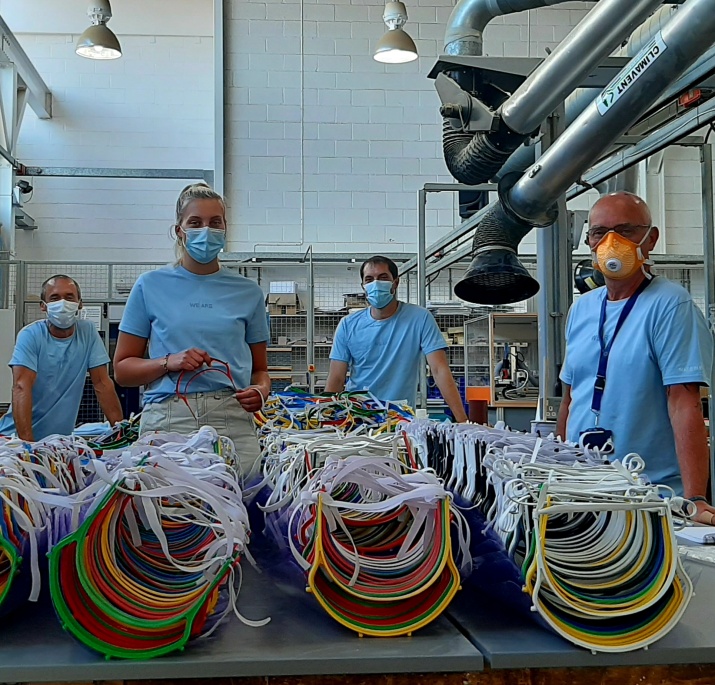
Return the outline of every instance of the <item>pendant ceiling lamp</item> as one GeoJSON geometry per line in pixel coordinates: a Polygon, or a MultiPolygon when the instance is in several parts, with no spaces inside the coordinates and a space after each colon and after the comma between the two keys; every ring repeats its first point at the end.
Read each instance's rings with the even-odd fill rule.
{"type": "Polygon", "coordinates": [[[122,55],[121,47],[117,36],[106,26],[112,15],[111,8],[109,0],[93,0],[88,7],[87,13],[92,23],[81,35],[76,45],[76,54],[90,59],[103,60],[119,59],[122,55]]]}
{"type": "Polygon", "coordinates": [[[418,55],[416,46],[412,38],[402,28],[407,21],[407,11],[403,2],[386,2],[383,19],[389,30],[384,35],[378,42],[374,55],[374,59],[379,62],[396,64],[409,62],[417,59],[418,55]]]}

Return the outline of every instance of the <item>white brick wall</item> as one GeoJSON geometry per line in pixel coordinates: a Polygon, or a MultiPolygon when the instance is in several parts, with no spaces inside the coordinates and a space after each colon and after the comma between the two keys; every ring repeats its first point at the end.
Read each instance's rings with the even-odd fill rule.
{"type": "Polygon", "coordinates": [[[666,175],[666,200],[667,252],[673,254],[703,254],[702,227],[702,210],[699,151],[695,148],[673,147],[666,152],[664,164],[664,171],[666,175]]]}
{"type": "MultiPolygon", "coordinates": [[[[0,11],[54,94],[54,118],[40,121],[29,108],[20,135],[18,156],[25,165],[149,168],[214,168],[214,134],[212,0],[152,0],[151,9],[141,0],[125,0],[113,3],[114,17],[110,25],[120,37],[124,55],[117,61],[97,62],[75,56],[74,47],[79,34],[88,24],[85,4],[60,0],[32,0],[29,4],[0,0],[0,11]]],[[[32,178],[35,194],[25,208],[41,226],[34,232],[16,232],[17,257],[28,260],[146,261],[170,259],[173,251],[168,235],[176,195],[188,181],[153,181],[70,178],[32,178]]]]}
{"type": "MultiPolygon", "coordinates": [[[[304,22],[300,22],[300,2],[267,1],[234,3],[228,27],[229,58],[227,79],[230,84],[227,139],[227,190],[237,228],[230,243],[234,250],[283,251],[300,248],[287,243],[313,244],[317,251],[358,252],[414,252],[416,244],[417,192],[426,182],[453,182],[442,157],[439,100],[427,75],[442,47],[445,25],[454,4],[452,0],[412,0],[407,3],[409,19],[406,29],[417,43],[420,59],[407,65],[382,65],[371,59],[374,45],[384,32],[382,0],[313,2],[304,0],[304,22]],[[300,58],[301,31],[304,45],[303,71],[300,58]],[[305,108],[300,117],[301,87],[305,108]],[[301,229],[301,190],[304,210],[301,229]]],[[[590,3],[573,2],[558,8],[538,10],[495,20],[485,32],[485,53],[494,56],[543,55],[546,47],[554,47],[585,14],[590,3]]],[[[430,243],[459,223],[456,194],[429,195],[427,218],[427,238],[430,243]]],[[[535,233],[524,243],[533,249],[535,233]]]]}

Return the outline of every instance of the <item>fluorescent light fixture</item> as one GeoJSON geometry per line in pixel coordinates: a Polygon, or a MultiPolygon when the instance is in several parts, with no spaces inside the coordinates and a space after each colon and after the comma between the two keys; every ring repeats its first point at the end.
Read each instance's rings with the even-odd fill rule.
{"type": "Polygon", "coordinates": [[[76,54],[90,59],[103,60],[117,59],[122,56],[121,46],[116,36],[106,25],[112,16],[111,8],[109,0],[93,0],[88,7],[87,13],[92,23],[81,35],[76,45],[76,54]]]}
{"type": "Polygon", "coordinates": [[[386,2],[383,19],[389,30],[384,35],[378,42],[374,55],[375,60],[384,63],[406,63],[417,59],[418,55],[416,46],[413,40],[402,28],[407,21],[407,12],[404,3],[397,1],[386,2]]]}

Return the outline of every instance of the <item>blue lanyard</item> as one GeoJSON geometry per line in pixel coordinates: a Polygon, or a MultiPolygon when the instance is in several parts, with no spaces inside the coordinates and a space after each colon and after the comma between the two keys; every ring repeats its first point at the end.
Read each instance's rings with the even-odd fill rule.
{"type": "Polygon", "coordinates": [[[603,297],[600,315],[599,332],[600,355],[591,408],[596,417],[596,425],[598,425],[598,418],[600,414],[602,401],[606,385],[606,377],[609,355],[616,337],[633,308],[638,298],[650,283],[653,278],[645,278],[634,294],[630,296],[622,310],[610,341],[606,344],[604,338],[608,297],[606,292],[603,297]]]}

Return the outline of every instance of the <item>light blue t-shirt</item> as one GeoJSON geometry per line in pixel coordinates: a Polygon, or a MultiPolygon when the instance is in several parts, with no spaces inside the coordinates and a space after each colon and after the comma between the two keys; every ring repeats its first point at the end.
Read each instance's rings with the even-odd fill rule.
{"type": "MultiPolygon", "coordinates": [[[[615,459],[634,451],[645,459],[646,471],[652,482],[667,484],[682,494],[682,488],[672,427],[668,411],[666,386],[690,383],[709,384],[713,359],[713,339],[702,314],[684,288],[659,276],[642,292],[614,341],[609,357],[599,425],[614,432],[615,459]]],[[[560,378],[572,388],[567,430],[568,439],[577,443],[580,432],[594,426],[594,416],[591,410],[593,391],[600,353],[598,330],[602,303],[607,289],[603,287],[579,297],[570,311],[566,328],[567,352],[560,378]]],[[[607,303],[605,341],[610,340],[626,300],[607,303]]]]}
{"type": "Polygon", "coordinates": [[[420,365],[424,362],[423,356],[448,347],[431,313],[424,308],[401,302],[397,311],[391,318],[376,321],[368,308],[342,319],[335,333],[330,359],[347,363],[350,375],[346,390],[370,390],[379,400],[407,400],[411,407],[415,406],[420,365]]]}
{"type": "MultiPolygon", "coordinates": [[[[28,325],[19,332],[9,367],[22,366],[34,371],[37,375],[32,391],[32,426],[34,440],[40,440],[52,434],[70,435],[75,426],[88,370],[108,364],[109,358],[100,336],[91,322],[84,320],[77,321],[73,335],[62,340],[51,335],[46,319],[28,325]]],[[[12,435],[16,430],[11,406],[7,413],[0,421],[0,434],[12,435]]]]}
{"type": "MultiPolygon", "coordinates": [[[[252,357],[249,345],[268,341],[269,335],[262,290],[254,281],[224,269],[209,275],[193,274],[182,267],[174,265],[140,275],[132,289],[119,327],[120,331],[149,340],[149,358],[159,358],[194,347],[203,349],[212,357],[228,363],[237,389],[245,388],[250,384],[252,371],[252,357]]],[[[192,381],[193,374],[184,374],[180,390],[192,393],[213,391],[231,387],[230,381],[223,374],[213,371],[202,374],[192,381]]],[[[169,373],[147,386],[144,395],[144,404],[158,403],[175,395],[178,373],[169,373]]]]}

